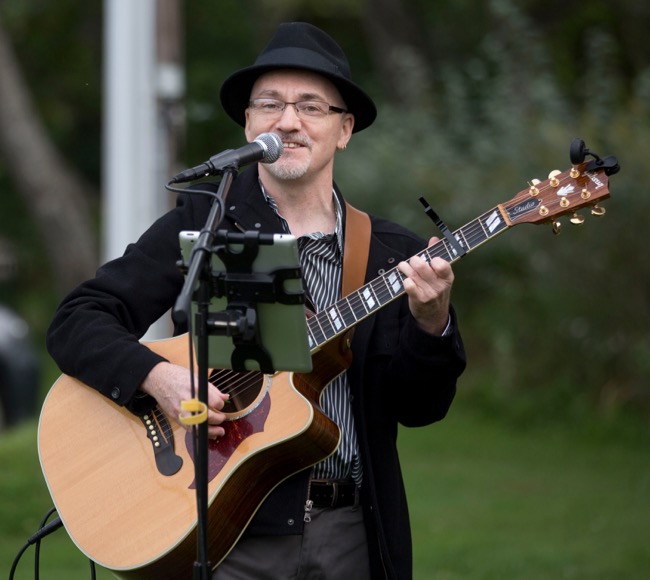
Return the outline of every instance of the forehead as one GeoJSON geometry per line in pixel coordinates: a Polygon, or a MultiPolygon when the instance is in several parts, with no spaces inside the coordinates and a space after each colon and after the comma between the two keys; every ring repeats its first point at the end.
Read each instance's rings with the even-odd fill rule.
{"type": "Polygon", "coordinates": [[[286,69],[273,71],[261,75],[255,82],[251,91],[251,98],[256,98],[262,96],[270,96],[290,100],[296,98],[319,98],[331,102],[342,102],[339,91],[331,81],[318,74],[307,71],[286,69]]]}

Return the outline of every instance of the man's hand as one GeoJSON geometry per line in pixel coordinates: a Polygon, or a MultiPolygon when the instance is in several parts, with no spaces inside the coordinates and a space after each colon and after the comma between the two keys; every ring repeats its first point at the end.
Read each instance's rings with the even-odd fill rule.
{"type": "MultiPolygon", "coordinates": [[[[407,261],[400,262],[397,267],[406,277],[403,283],[405,291],[408,296],[410,310],[419,325],[424,331],[434,335],[442,335],[448,323],[451,291],[454,279],[454,275],[450,264],[442,258],[435,257],[428,263],[424,260],[416,256],[407,261]]],[[[429,240],[429,247],[440,240],[436,236],[429,240]]]]}
{"type": "MultiPolygon", "coordinates": [[[[154,397],[167,416],[178,422],[181,411],[181,401],[192,399],[191,388],[191,375],[189,369],[166,362],[161,362],[151,370],[141,385],[141,390],[154,397]]],[[[217,388],[209,382],[208,387],[208,416],[207,420],[208,426],[208,437],[215,439],[225,435],[225,429],[219,425],[225,420],[225,415],[220,412],[229,396],[224,394],[217,388]]],[[[197,378],[194,385],[198,384],[197,378]]]]}

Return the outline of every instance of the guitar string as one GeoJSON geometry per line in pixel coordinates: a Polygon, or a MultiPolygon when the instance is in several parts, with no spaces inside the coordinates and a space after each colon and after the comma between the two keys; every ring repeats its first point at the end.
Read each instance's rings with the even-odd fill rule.
{"type": "Polygon", "coordinates": [[[228,394],[233,398],[240,396],[254,388],[259,390],[263,384],[263,374],[259,371],[248,371],[240,372],[227,369],[217,369],[210,375],[210,382],[219,388],[223,393],[228,394]]]}
{"type": "Polygon", "coordinates": [[[173,428],[172,426],[163,412],[160,408],[156,406],[152,409],[153,418],[156,424],[158,429],[162,434],[166,440],[166,443],[169,443],[174,438],[173,432],[173,428]]]}

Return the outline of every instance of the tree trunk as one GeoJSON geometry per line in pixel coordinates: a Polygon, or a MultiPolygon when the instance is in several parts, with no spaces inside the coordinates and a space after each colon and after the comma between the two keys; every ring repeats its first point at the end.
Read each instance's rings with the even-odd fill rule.
{"type": "Polygon", "coordinates": [[[57,291],[62,295],[82,280],[91,276],[97,264],[97,247],[88,200],[90,189],[67,163],[54,146],[36,112],[5,30],[0,21],[0,150],[6,160],[7,170],[37,225],[53,271],[53,278],[57,291]]]}

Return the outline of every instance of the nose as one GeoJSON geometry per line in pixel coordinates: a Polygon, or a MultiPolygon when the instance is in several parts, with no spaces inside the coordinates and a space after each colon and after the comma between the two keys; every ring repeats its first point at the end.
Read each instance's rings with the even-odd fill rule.
{"type": "Polygon", "coordinates": [[[288,131],[293,130],[301,125],[301,119],[294,104],[287,104],[277,122],[278,128],[288,131]]]}

